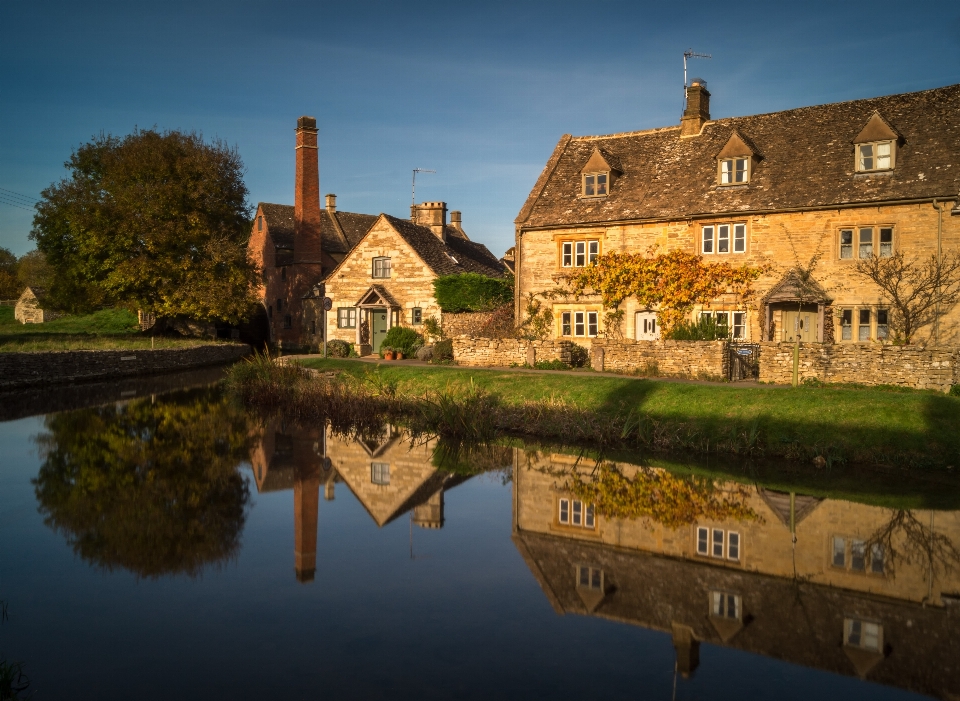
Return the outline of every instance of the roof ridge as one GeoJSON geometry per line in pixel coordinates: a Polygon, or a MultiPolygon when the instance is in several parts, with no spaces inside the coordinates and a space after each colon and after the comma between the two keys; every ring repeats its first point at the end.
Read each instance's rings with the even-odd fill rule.
{"type": "Polygon", "coordinates": [[[324,208],[324,213],[325,211],[331,220],[334,228],[347,250],[351,248],[349,243],[337,217],[337,211],[330,212],[328,208],[324,208]]]}

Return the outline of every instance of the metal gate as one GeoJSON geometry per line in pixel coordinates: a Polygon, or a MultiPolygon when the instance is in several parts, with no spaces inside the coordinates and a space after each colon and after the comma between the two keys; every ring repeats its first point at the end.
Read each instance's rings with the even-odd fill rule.
{"type": "Polygon", "coordinates": [[[755,343],[741,343],[735,342],[729,344],[728,380],[732,381],[757,380],[759,376],[759,363],[760,345],[755,343]]]}

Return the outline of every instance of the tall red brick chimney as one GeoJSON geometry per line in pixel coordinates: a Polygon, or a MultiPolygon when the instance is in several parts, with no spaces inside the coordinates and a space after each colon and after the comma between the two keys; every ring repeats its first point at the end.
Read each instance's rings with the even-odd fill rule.
{"type": "Polygon", "coordinates": [[[294,263],[321,264],[319,173],[316,118],[303,116],[298,119],[296,133],[295,219],[294,238],[294,263]]]}

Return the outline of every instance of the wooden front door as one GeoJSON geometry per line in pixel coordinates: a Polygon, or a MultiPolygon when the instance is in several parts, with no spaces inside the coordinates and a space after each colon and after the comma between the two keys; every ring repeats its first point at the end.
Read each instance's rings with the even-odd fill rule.
{"type": "Polygon", "coordinates": [[[783,341],[793,342],[799,339],[802,342],[813,342],[817,340],[817,311],[790,311],[784,310],[783,315],[783,341]]]}
{"type": "Polygon", "coordinates": [[[386,309],[373,309],[370,311],[371,323],[371,341],[374,353],[379,353],[382,342],[388,331],[388,313],[386,309]]]}

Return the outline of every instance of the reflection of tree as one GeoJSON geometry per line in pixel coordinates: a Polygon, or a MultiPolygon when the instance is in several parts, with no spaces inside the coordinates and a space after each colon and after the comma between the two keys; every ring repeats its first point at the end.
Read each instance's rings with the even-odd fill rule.
{"type": "Polygon", "coordinates": [[[76,554],[109,570],[119,566],[146,577],[183,573],[197,576],[207,564],[222,562],[238,551],[249,495],[247,483],[235,467],[248,457],[245,416],[209,389],[168,396],[156,402],[144,400],[52,415],[45,420],[46,431],[36,438],[44,462],[33,485],[46,524],[65,535],[76,554]]]}
{"type": "Polygon", "coordinates": [[[713,480],[692,475],[676,476],[663,469],[639,467],[633,478],[626,477],[616,465],[608,462],[600,462],[587,480],[577,468],[570,470],[562,487],[585,502],[593,504],[597,513],[612,518],[630,519],[646,517],[673,529],[704,519],[717,520],[758,521],[761,517],[746,504],[748,489],[740,484],[722,491],[713,480]]]}
{"type": "Polygon", "coordinates": [[[920,567],[925,578],[934,579],[938,576],[947,574],[955,567],[960,566],[960,550],[952,540],[942,533],[935,532],[933,524],[934,514],[930,514],[930,525],[925,525],[911,510],[891,510],[891,515],[888,521],[873,534],[866,543],[865,547],[868,552],[878,548],[882,554],[884,569],[889,573],[893,573],[898,564],[915,564],[920,567]]]}

